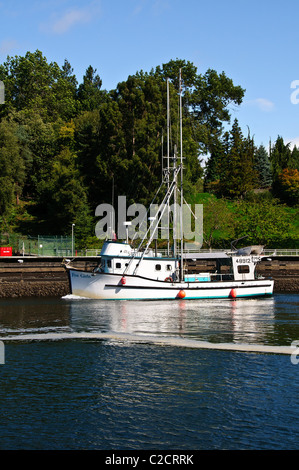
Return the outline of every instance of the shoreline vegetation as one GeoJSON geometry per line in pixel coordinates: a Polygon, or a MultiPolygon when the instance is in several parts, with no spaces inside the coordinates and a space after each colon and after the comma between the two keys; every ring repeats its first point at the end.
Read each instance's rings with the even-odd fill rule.
{"type": "Polygon", "coordinates": [[[95,237],[95,209],[99,204],[116,202],[118,196],[126,195],[128,204],[139,203],[148,208],[161,181],[163,156],[167,155],[166,136],[168,130],[170,135],[170,158],[178,145],[178,71],[182,70],[184,176],[184,195],[189,205],[203,204],[204,248],[228,248],[232,240],[246,237],[246,245],[260,244],[273,248],[299,248],[299,149],[290,147],[281,136],[275,136],[265,145],[255,145],[253,128],[244,136],[237,120],[232,118],[232,113],[242,102],[246,91],[227,76],[212,69],[200,74],[192,62],[179,59],[158,66],[147,72],[141,70],[117,85],[116,90],[102,90],[102,81],[96,69],[88,67],[81,83],[77,79],[67,58],[62,66],[47,60],[40,50],[20,56],[8,57],[0,66],[0,78],[5,88],[5,101],[0,107],[0,246],[12,246],[15,254],[21,252],[23,245],[41,235],[54,236],[70,236],[73,226],[77,249],[81,250],[100,247],[100,240],[95,237]],[[167,82],[169,86],[170,108],[169,126],[167,128],[167,82]]]}

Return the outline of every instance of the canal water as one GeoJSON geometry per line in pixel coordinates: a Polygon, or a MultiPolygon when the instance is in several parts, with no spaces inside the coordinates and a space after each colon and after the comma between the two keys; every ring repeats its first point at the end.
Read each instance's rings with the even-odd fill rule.
{"type": "Polygon", "coordinates": [[[277,294],[270,298],[259,299],[172,301],[105,301],[82,299],[70,295],[60,299],[0,299],[0,336],[5,348],[5,363],[0,365],[0,449],[5,450],[181,450],[292,450],[298,448],[299,430],[299,366],[295,357],[277,353],[277,346],[289,346],[295,341],[299,341],[299,295],[277,294]],[[247,346],[242,351],[196,348],[202,341],[214,345],[221,343],[247,346]],[[257,345],[273,346],[273,353],[254,352],[257,345]]]}

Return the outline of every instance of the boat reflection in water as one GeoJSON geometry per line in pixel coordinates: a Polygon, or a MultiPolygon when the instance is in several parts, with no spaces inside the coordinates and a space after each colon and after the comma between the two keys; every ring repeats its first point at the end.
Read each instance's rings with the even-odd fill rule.
{"type": "Polygon", "coordinates": [[[275,301],[274,297],[269,298],[226,300],[213,299],[208,301],[200,300],[180,300],[176,302],[166,301],[162,302],[156,301],[119,301],[113,302],[73,298],[70,304],[71,326],[77,330],[86,331],[125,334],[127,339],[132,335],[141,339],[146,336],[161,337],[174,337],[214,342],[257,343],[261,344],[268,343],[275,334],[275,301]]]}

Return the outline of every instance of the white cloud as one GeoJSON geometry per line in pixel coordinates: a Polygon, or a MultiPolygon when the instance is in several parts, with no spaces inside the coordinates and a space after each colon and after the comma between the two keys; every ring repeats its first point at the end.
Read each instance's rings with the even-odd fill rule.
{"type": "Polygon", "coordinates": [[[1,41],[0,46],[0,54],[6,55],[11,53],[11,51],[19,47],[19,43],[16,40],[12,39],[9,39],[1,41]]]}
{"type": "Polygon", "coordinates": [[[157,16],[163,14],[166,10],[170,9],[169,0],[149,0],[151,1],[145,0],[138,0],[133,11],[133,15],[138,15],[145,12],[143,11],[147,8],[150,13],[152,13],[157,16]]]}
{"type": "Polygon", "coordinates": [[[133,11],[134,16],[135,15],[139,15],[143,10],[146,4],[146,0],[141,0],[139,1],[138,1],[133,11]]]}
{"type": "Polygon", "coordinates": [[[163,13],[170,8],[169,1],[167,0],[155,0],[154,4],[153,5],[153,10],[156,15],[162,14],[163,13]]]}
{"type": "Polygon", "coordinates": [[[69,31],[73,26],[81,24],[87,24],[99,15],[100,11],[100,4],[99,0],[95,0],[82,8],[71,8],[65,11],[61,14],[53,14],[51,18],[47,23],[43,23],[40,27],[41,31],[50,32],[56,34],[63,34],[69,31]]]}
{"type": "Polygon", "coordinates": [[[284,143],[287,144],[289,143],[290,144],[290,148],[293,149],[295,145],[298,149],[299,147],[299,137],[295,137],[295,138],[288,139],[284,139],[284,143]]]}
{"type": "Polygon", "coordinates": [[[273,102],[265,98],[256,98],[256,99],[245,102],[246,105],[246,103],[249,105],[257,107],[262,111],[265,112],[269,112],[273,110],[275,106],[273,102]]]}
{"type": "Polygon", "coordinates": [[[64,13],[64,15],[53,22],[51,28],[53,33],[61,34],[67,31],[73,26],[79,23],[86,23],[90,21],[91,17],[90,13],[85,10],[79,10],[73,9],[75,10],[70,10],[64,13]]]}

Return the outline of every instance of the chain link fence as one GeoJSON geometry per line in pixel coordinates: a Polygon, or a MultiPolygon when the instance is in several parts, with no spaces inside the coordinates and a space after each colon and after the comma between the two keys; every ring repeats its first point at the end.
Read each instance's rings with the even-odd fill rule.
{"type": "Polygon", "coordinates": [[[62,236],[39,236],[36,238],[19,238],[18,249],[18,253],[21,255],[27,255],[44,256],[55,256],[60,257],[71,256],[75,256],[75,238],[68,237],[62,236]]]}

